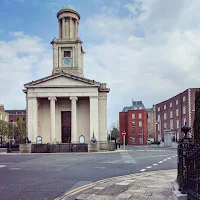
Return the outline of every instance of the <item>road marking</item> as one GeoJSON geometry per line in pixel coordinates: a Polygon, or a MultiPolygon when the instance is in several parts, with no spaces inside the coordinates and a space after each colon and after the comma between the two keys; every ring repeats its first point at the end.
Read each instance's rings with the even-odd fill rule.
{"type": "Polygon", "coordinates": [[[163,161],[159,161],[158,163],[163,163],[163,161]]]}
{"type": "Polygon", "coordinates": [[[146,169],[141,169],[143,170],[139,170],[142,172],[146,171],[146,169]]]}
{"type": "Polygon", "coordinates": [[[66,198],[74,195],[80,192],[90,188],[96,185],[93,183],[90,184],[88,184],[77,188],[70,191],[66,193],[61,197],[56,198],[55,200],[66,200],[66,198]]]}
{"type": "Polygon", "coordinates": [[[173,158],[177,156],[172,156],[173,158]]]}
{"type": "Polygon", "coordinates": [[[149,167],[145,167],[149,169],[153,167],[151,166],[147,166],[149,167]]]}
{"type": "Polygon", "coordinates": [[[154,164],[152,165],[157,166],[159,164],[154,164]]]}
{"type": "Polygon", "coordinates": [[[6,167],[6,165],[0,165],[0,168],[2,168],[6,167]]]}
{"type": "Polygon", "coordinates": [[[172,158],[170,157],[166,159],[170,160],[172,158]]]}
{"type": "Polygon", "coordinates": [[[133,156],[131,156],[127,153],[120,153],[121,155],[121,157],[124,163],[136,163],[136,161],[131,157],[133,156]]]}
{"type": "Polygon", "coordinates": [[[143,157],[133,158],[136,159],[143,159],[147,158],[160,157],[167,156],[165,157],[169,156],[169,154],[167,155],[159,155],[153,156],[143,157]]]}
{"type": "Polygon", "coordinates": [[[22,168],[10,168],[7,170],[20,170],[22,168]]]}
{"type": "Polygon", "coordinates": [[[164,162],[168,160],[166,159],[163,160],[164,162]]]}
{"type": "Polygon", "coordinates": [[[105,167],[97,167],[95,168],[101,169],[105,169],[105,167]]]}

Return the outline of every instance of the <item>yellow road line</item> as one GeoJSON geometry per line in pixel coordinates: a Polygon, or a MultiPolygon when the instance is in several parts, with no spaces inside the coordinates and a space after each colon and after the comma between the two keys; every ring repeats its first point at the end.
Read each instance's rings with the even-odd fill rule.
{"type": "Polygon", "coordinates": [[[94,186],[95,184],[94,183],[90,183],[90,184],[85,185],[74,189],[69,191],[69,192],[66,193],[61,197],[56,198],[55,200],[63,200],[61,199],[65,198],[70,195],[70,197],[72,193],[73,195],[76,191],[77,194],[79,191],[82,191],[89,188],[94,186]]]}

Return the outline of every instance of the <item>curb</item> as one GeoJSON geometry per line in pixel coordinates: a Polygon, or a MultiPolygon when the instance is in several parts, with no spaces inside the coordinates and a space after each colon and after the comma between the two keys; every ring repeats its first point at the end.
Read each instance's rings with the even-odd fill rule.
{"type": "Polygon", "coordinates": [[[102,154],[115,153],[126,152],[130,152],[131,150],[118,150],[114,151],[110,151],[94,152],[71,152],[55,153],[12,153],[0,152],[0,155],[64,155],[69,154],[67,155],[73,154],[77,154],[81,155],[86,154],[84,155],[91,154],[102,154]]]}
{"type": "Polygon", "coordinates": [[[106,179],[104,179],[88,184],[85,185],[74,189],[67,192],[60,197],[58,197],[55,199],[53,200],[65,200],[70,197],[74,195],[79,194],[79,193],[97,186],[103,183],[105,183],[113,181],[121,181],[119,180],[123,178],[123,180],[127,178],[127,179],[131,179],[135,177],[142,176],[146,176],[152,174],[152,175],[158,173],[167,172],[165,171],[171,172],[169,171],[174,172],[175,170],[176,169],[172,169],[168,170],[162,170],[146,172],[140,172],[133,174],[126,175],[122,176],[118,176],[106,179]]]}

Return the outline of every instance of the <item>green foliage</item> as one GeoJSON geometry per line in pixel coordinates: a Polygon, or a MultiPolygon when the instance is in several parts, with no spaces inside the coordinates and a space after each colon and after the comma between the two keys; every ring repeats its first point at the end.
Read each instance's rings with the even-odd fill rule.
{"type": "Polygon", "coordinates": [[[200,140],[200,90],[198,90],[197,92],[196,90],[195,97],[195,115],[193,127],[194,133],[194,139],[196,140],[200,140]]]}
{"type": "Polygon", "coordinates": [[[26,138],[26,123],[21,117],[17,123],[7,122],[0,120],[0,143],[2,144],[4,142],[14,138],[17,141],[19,141],[26,138]]]}
{"type": "Polygon", "coordinates": [[[117,122],[113,123],[111,126],[110,133],[112,138],[116,139],[120,137],[119,128],[119,123],[117,122]]]}

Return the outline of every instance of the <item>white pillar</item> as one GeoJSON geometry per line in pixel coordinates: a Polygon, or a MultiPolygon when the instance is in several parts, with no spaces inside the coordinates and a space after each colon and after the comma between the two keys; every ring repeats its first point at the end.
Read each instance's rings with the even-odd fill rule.
{"type": "Polygon", "coordinates": [[[65,24],[65,18],[63,16],[62,21],[62,39],[65,39],[66,37],[65,33],[66,31],[65,32],[66,25],[65,27],[66,22],[65,24]]]}
{"type": "Polygon", "coordinates": [[[27,116],[28,122],[28,136],[29,140],[33,143],[36,143],[36,138],[38,135],[38,103],[37,98],[28,98],[28,118],[27,116]]]}
{"type": "Polygon", "coordinates": [[[77,128],[77,114],[76,116],[77,111],[77,107],[76,102],[78,99],[77,97],[70,97],[71,103],[72,121],[71,119],[72,126],[71,127],[72,131],[71,132],[71,143],[78,143],[77,128]]]}
{"type": "Polygon", "coordinates": [[[98,108],[98,96],[91,96],[90,99],[90,139],[92,138],[93,134],[94,131],[94,135],[98,143],[99,141],[99,120],[98,113],[99,115],[98,108]]]}
{"type": "Polygon", "coordinates": [[[50,100],[50,115],[51,123],[50,127],[51,125],[51,130],[50,141],[53,142],[54,142],[55,138],[55,101],[57,100],[56,97],[49,97],[48,100],[50,100]]]}

